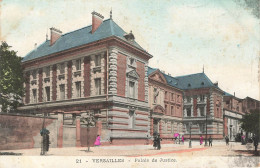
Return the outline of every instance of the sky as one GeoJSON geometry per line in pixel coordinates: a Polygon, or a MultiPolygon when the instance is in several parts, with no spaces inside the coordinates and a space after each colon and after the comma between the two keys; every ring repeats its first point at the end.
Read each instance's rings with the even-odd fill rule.
{"type": "Polygon", "coordinates": [[[45,41],[46,37],[46,32],[50,38],[49,28],[54,27],[60,29],[64,34],[71,31],[87,26],[91,24],[91,12],[94,11],[101,13],[107,20],[109,17],[109,13],[112,7],[114,21],[127,32],[132,31],[138,43],[154,57],[149,62],[149,66],[159,69],[174,76],[178,76],[197,73],[201,73],[204,65],[204,73],[214,82],[218,82],[220,88],[225,91],[234,94],[240,98],[251,97],[259,100],[258,66],[260,54],[260,27],[259,20],[243,2],[242,0],[237,3],[236,0],[182,0],[113,0],[109,1],[105,0],[58,0],[54,1],[48,0],[43,1],[37,0],[2,0],[1,5],[1,31],[0,38],[12,46],[13,50],[18,51],[18,55],[23,57],[33,49],[35,44],[39,45],[45,41]]]}

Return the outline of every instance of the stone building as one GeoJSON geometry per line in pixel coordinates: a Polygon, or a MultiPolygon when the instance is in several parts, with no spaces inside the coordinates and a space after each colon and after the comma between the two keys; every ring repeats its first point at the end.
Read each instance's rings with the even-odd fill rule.
{"type": "Polygon", "coordinates": [[[22,64],[27,81],[24,85],[26,93],[23,99],[24,105],[19,109],[22,113],[40,115],[44,113],[57,120],[58,132],[57,147],[70,146],[73,139],[76,139],[76,146],[80,146],[80,129],[81,125],[80,118],[88,114],[93,114],[97,120],[98,133],[101,137],[102,143],[125,144],[147,143],[150,136],[156,133],[160,133],[163,139],[172,139],[175,132],[185,136],[185,138],[199,139],[200,135],[206,138],[223,139],[223,134],[233,137],[239,130],[238,120],[251,109],[259,108],[259,102],[248,97],[242,100],[230,95],[226,94],[218,87],[218,83],[212,83],[205,73],[200,73],[174,77],[159,70],[148,67],[148,61],[153,57],[136,42],[133,32],[127,33],[113,21],[111,12],[110,18],[105,21],[103,16],[96,12],[92,12],[92,24],[77,30],[64,34],[56,28],[50,28],[50,38],[37,47],[24,57],[22,64]]]}
{"type": "Polygon", "coordinates": [[[244,112],[242,109],[242,100],[236,97],[235,98],[235,93],[232,95],[226,92],[225,93],[223,100],[223,104],[224,104],[223,108],[224,114],[223,113],[224,129],[224,134],[225,136],[229,136],[230,141],[234,141],[236,136],[238,133],[242,133],[240,122],[240,121],[245,113],[244,112]]]}
{"type": "Polygon", "coordinates": [[[151,111],[151,133],[158,132],[165,138],[173,138],[174,133],[178,133],[184,135],[185,138],[199,139],[201,135],[205,138],[210,136],[215,139],[223,139],[223,98],[224,92],[218,87],[218,83],[212,83],[205,73],[192,74],[183,76],[173,77],[162,72],[160,70],[149,67],[148,71],[149,83],[149,104],[151,111]]]}
{"type": "Polygon", "coordinates": [[[260,101],[257,100],[250,97],[245,97],[247,98],[242,99],[242,111],[246,114],[250,113],[251,110],[260,110],[260,101]]]}
{"type": "MultiPolygon", "coordinates": [[[[150,133],[149,126],[148,85],[148,60],[153,57],[143,49],[136,41],[132,32],[127,33],[112,20],[112,11],[109,19],[105,20],[103,16],[96,12],[92,12],[92,24],[86,27],[64,34],[59,30],[55,28],[51,28],[50,41],[48,39],[24,57],[22,64],[28,82],[25,84],[26,94],[24,98],[24,106],[20,107],[20,110],[26,113],[37,114],[46,113],[53,117],[58,117],[61,124],[61,127],[65,125],[71,125],[76,127],[80,127],[80,116],[93,113],[98,121],[97,124],[102,142],[123,143],[141,143],[146,142],[147,138],[150,133]]],[[[59,129],[59,135],[63,136],[64,129],[59,129]]],[[[81,134],[77,133],[75,138],[79,139],[81,134]]]]}
{"type": "Polygon", "coordinates": [[[199,139],[200,135],[201,135],[205,138],[210,136],[215,139],[223,139],[223,96],[224,92],[218,87],[218,83],[212,83],[210,79],[206,75],[204,72],[202,73],[193,74],[189,75],[175,77],[177,80],[176,86],[183,90],[183,121],[185,136],[185,138],[189,138],[191,136],[192,139],[199,139]]]}
{"type": "Polygon", "coordinates": [[[150,131],[152,137],[154,133],[159,133],[163,139],[172,139],[175,133],[183,134],[183,127],[182,123],[183,111],[183,100],[182,96],[183,94],[181,90],[175,86],[177,80],[169,75],[167,75],[158,69],[154,69],[149,67],[148,69],[149,87],[149,105],[151,114],[150,115],[151,119],[150,126],[150,131]]]}

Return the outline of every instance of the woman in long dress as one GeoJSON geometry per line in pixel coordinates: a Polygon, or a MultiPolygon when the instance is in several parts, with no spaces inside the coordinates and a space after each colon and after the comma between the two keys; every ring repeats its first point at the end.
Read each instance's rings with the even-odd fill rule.
{"type": "Polygon", "coordinates": [[[96,146],[100,146],[101,145],[100,140],[100,136],[98,134],[96,140],[94,144],[96,146]]]}
{"type": "Polygon", "coordinates": [[[200,139],[200,145],[204,144],[203,143],[203,138],[201,134],[200,139]]]}

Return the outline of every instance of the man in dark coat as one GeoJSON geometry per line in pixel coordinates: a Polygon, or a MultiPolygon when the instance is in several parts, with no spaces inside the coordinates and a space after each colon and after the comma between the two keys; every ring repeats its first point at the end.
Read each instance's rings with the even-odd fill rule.
{"type": "Polygon", "coordinates": [[[229,140],[228,136],[225,137],[226,143],[226,145],[229,145],[229,140]]]}
{"type": "Polygon", "coordinates": [[[155,148],[157,148],[157,135],[154,135],[153,146],[155,148]]]}
{"type": "Polygon", "coordinates": [[[161,141],[163,139],[160,138],[160,134],[158,134],[157,138],[156,142],[157,140],[157,150],[160,150],[161,148],[160,140],[161,141]]]}
{"type": "Polygon", "coordinates": [[[254,135],[253,140],[253,141],[255,148],[255,152],[257,152],[258,144],[258,140],[259,142],[258,136],[254,135]]]}
{"type": "Polygon", "coordinates": [[[209,146],[213,147],[212,146],[212,142],[213,140],[210,135],[209,142],[209,146]]]}

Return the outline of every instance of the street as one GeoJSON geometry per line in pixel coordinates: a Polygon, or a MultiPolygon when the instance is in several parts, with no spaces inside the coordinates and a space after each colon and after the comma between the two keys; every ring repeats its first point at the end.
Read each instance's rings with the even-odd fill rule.
{"type": "MultiPolygon", "coordinates": [[[[117,146],[116,145],[108,146],[91,147],[89,152],[87,152],[87,147],[78,147],[56,148],[50,148],[48,153],[47,151],[47,156],[124,156],[128,157],[153,156],[252,156],[254,148],[252,144],[245,145],[241,145],[241,143],[231,142],[228,146],[223,142],[213,142],[213,147],[204,146],[204,144],[200,146],[198,141],[192,142],[192,148],[189,148],[187,141],[184,145],[182,144],[162,144],[161,150],[154,149],[152,145],[139,145],[117,146]]],[[[14,150],[10,150],[0,151],[1,155],[6,154],[7,155],[11,153],[24,156],[40,156],[40,148],[32,148],[34,149],[14,150]]]]}
{"type": "Polygon", "coordinates": [[[253,156],[254,153],[252,144],[245,145],[241,145],[241,143],[230,142],[228,146],[223,142],[213,142],[213,147],[206,147],[203,145],[199,145],[199,142],[192,142],[192,149],[187,142],[184,145],[180,144],[162,144],[161,150],[154,149],[152,145],[147,145],[109,146],[91,147],[89,153],[86,147],[51,148],[46,156],[40,156],[40,148],[20,150],[10,150],[0,151],[0,155],[7,155],[0,157],[0,165],[3,167],[60,167],[86,168],[93,167],[103,167],[110,168],[117,166],[118,167],[143,167],[179,167],[183,168],[216,167],[222,168],[227,167],[259,167],[260,165],[259,156],[253,156]],[[19,155],[17,156],[9,156],[11,155],[19,155]]]}

